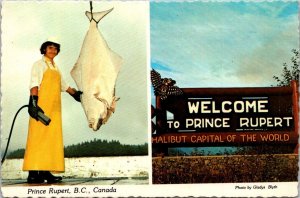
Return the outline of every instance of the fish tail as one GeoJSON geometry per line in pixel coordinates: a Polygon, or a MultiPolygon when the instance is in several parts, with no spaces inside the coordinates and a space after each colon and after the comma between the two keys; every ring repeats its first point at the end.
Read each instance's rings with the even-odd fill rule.
{"type": "Polygon", "coordinates": [[[97,23],[105,16],[113,10],[113,8],[110,9],[105,11],[97,12],[93,12],[93,13],[86,11],[86,13],[85,13],[89,20],[91,21],[93,20],[97,23]]]}

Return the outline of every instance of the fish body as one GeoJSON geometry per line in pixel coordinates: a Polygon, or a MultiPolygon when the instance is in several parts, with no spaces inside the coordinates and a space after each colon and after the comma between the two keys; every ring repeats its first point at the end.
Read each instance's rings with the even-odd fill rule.
{"type": "Polygon", "coordinates": [[[71,75],[75,82],[79,90],[83,92],[81,96],[81,103],[89,123],[89,127],[95,131],[99,130],[100,126],[106,123],[112,112],[114,112],[117,99],[115,96],[115,88],[117,77],[121,67],[122,59],[119,55],[112,51],[98,29],[97,25],[100,20],[109,13],[112,9],[106,11],[93,13],[85,12],[90,21],[90,25],[83,42],[79,57],[71,71],[71,75]]]}

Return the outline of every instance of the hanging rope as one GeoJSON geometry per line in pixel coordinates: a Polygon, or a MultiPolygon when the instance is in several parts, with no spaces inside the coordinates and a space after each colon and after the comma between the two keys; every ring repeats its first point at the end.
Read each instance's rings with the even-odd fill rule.
{"type": "Polygon", "coordinates": [[[93,19],[93,13],[92,9],[93,11],[92,1],[90,1],[90,9],[91,15],[91,19],[93,19]]]}

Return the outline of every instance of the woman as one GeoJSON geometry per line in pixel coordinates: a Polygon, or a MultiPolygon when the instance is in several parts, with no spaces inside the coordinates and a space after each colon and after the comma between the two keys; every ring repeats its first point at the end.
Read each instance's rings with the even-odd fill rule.
{"type": "Polygon", "coordinates": [[[60,46],[58,43],[51,41],[47,41],[41,45],[40,51],[43,55],[42,59],[34,63],[31,73],[30,92],[29,108],[28,111],[31,117],[29,121],[29,125],[26,149],[24,158],[23,169],[25,171],[30,171],[27,180],[28,183],[43,183],[45,180],[49,183],[54,183],[62,181],[62,177],[53,176],[50,172],[64,172],[64,152],[62,131],[61,108],[61,91],[67,91],[76,101],[80,102],[80,95],[83,93],[68,86],[61,76],[61,74],[54,61],[54,59],[60,50],[60,46]],[[38,120],[37,116],[39,111],[41,111],[52,120],[48,126],[47,126],[38,120]]]}

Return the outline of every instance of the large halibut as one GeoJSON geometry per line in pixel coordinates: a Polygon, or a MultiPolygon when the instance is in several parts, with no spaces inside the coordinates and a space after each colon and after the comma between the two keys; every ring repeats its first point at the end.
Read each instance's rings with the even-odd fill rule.
{"type": "Polygon", "coordinates": [[[81,96],[81,103],[87,117],[89,127],[96,131],[100,128],[101,125],[106,123],[112,112],[114,112],[117,99],[115,96],[115,86],[117,77],[121,67],[122,59],[119,55],[112,51],[98,29],[97,25],[100,20],[110,12],[111,12],[113,8],[109,10],[94,13],[86,12],[86,16],[90,19],[90,25],[83,42],[81,50],[77,61],[71,71],[71,75],[75,82],[79,90],[83,92],[81,96]]]}

